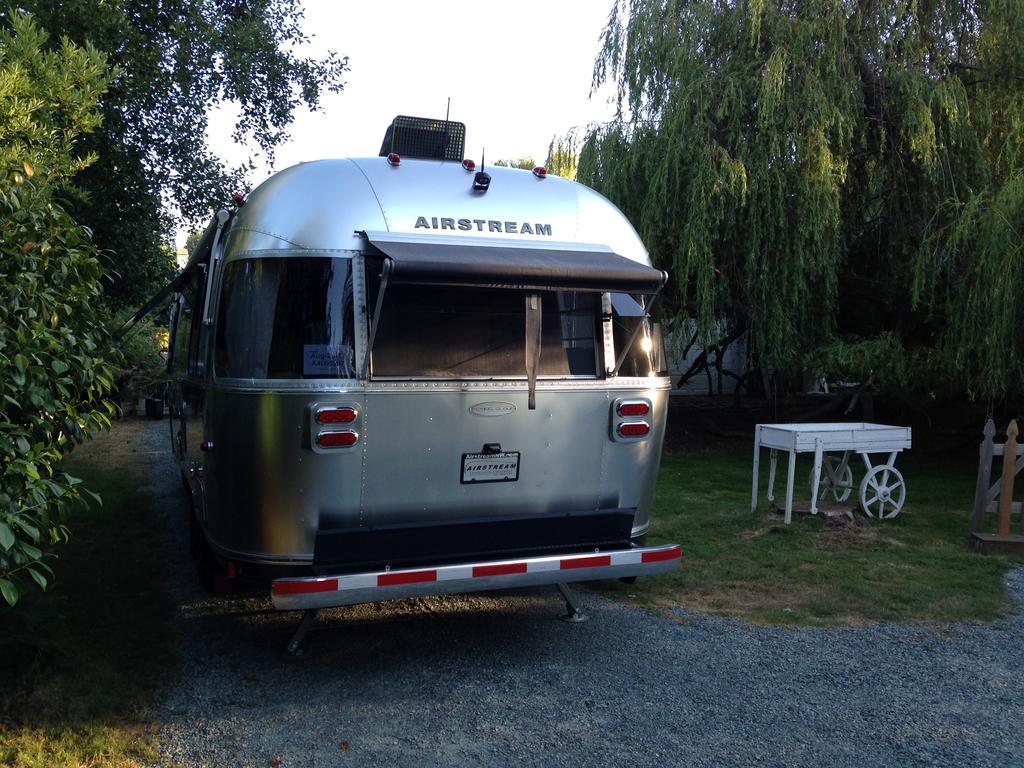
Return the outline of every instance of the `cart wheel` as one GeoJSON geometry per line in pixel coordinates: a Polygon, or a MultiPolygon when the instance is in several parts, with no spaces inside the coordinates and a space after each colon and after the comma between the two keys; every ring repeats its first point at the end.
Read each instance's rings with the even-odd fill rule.
{"type": "Polygon", "coordinates": [[[886,465],[880,465],[872,468],[864,477],[861,482],[859,491],[861,505],[864,511],[869,517],[881,519],[892,518],[899,514],[904,504],[906,493],[905,481],[901,473],[893,467],[886,465]]]}
{"type": "MultiPolygon", "coordinates": [[[[819,485],[818,501],[822,501],[830,494],[833,501],[843,502],[848,499],[853,489],[853,476],[849,463],[844,467],[842,473],[837,472],[842,462],[840,458],[825,456],[823,463],[819,485]]],[[[809,484],[813,490],[814,472],[812,467],[809,479],[809,484]]]]}

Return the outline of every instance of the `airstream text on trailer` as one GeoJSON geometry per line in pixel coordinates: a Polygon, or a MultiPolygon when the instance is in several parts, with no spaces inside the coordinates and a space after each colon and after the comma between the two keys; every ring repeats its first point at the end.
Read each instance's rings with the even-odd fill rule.
{"type": "Polygon", "coordinates": [[[183,273],[173,285],[170,404],[172,447],[192,498],[195,551],[226,576],[269,581],[275,608],[305,610],[402,597],[649,575],[679,566],[679,546],[644,546],[670,391],[658,327],[648,322],[648,310],[666,275],[652,268],[634,229],[611,203],[584,186],[536,171],[478,168],[464,157],[461,123],[399,117],[389,128],[379,158],[313,161],[281,171],[213,219],[183,273]]]}

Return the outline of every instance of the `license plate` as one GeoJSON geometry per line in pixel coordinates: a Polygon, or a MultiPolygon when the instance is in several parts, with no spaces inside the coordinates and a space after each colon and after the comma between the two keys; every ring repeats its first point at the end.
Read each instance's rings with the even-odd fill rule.
{"type": "Polygon", "coordinates": [[[461,483],[466,484],[496,482],[511,482],[518,481],[520,452],[500,452],[491,454],[479,453],[467,453],[462,455],[461,483]]]}

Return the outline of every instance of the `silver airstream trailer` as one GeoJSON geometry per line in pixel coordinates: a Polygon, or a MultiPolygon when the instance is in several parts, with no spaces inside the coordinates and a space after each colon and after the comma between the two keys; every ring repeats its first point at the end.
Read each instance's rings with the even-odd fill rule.
{"type": "Polygon", "coordinates": [[[213,220],[173,289],[169,400],[172,448],[191,496],[195,550],[210,572],[268,583],[276,609],[308,611],[289,649],[295,652],[316,608],[415,596],[642,576],[678,567],[679,546],[644,546],[662,444],[669,389],[658,331],[646,314],[666,275],[652,267],[632,226],[611,203],[585,186],[536,171],[479,168],[464,158],[461,123],[399,117],[388,130],[380,157],[309,162],[279,172],[213,220]]]}

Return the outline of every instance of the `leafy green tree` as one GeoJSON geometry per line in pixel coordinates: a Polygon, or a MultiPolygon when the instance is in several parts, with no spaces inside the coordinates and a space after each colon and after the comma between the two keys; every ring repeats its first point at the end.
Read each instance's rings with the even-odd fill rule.
{"type": "Polygon", "coordinates": [[[637,224],[656,264],[673,272],[675,310],[697,319],[705,341],[712,341],[723,318],[735,330],[750,330],[754,359],[763,366],[792,370],[814,353],[819,363],[891,386],[910,384],[927,391],[957,388],[990,398],[1024,393],[1024,263],[1020,222],[1024,221],[1024,2],[1015,0],[964,3],[952,0],[810,0],[803,2],[684,0],[617,0],[595,68],[595,86],[612,80],[619,90],[617,119],[567,139],[569,149],[580,149],[579,178],[614,199],[637,224]],[[875,356],[895,354],[903,361],[895,366],[875,356]]]}
{"type": "Polygon", "coordinates": [[[549,173],[572,180],[576,180],[578,171],[579,155],[565,140],[555,137],[549,146],[548,157],[546,161],[546,167],[549,173]]]}
{"type": "Polygon", "coordinates": [[[495,162],[495,166],[513,168],[532,171],[536,166],[533,157],[528,156],[511,159],[500,159],[495,162]]]}
{"type": "Polygon", "coordinates": [[[75,180],[87,196],[74,202],[71,213],[93,230],[111,274],[110,298],[119,305],[138,305],[173,273],[174,263],[162,245],[169,240],[175,213],[187,224],[205,224],[215,207],[227,201],[233,192],[245,190],[245,168],[230,168],[211,153],[206,141],[209,111],[218,105],[233,102],[240,110],[233,136],[237,142],[251,139],[272,162],[274,150],[285,138],[295,110],[301,103],[316,110],[323,93],[340,91],[348,60],[333,53],[320,60],[299,56],[293,51],[307,40],[300,26],[303,14],[299,0],[176,0],[157,3],[147,0],[26,0],[20,6],[32,12],[43,28],[104,52],[119,72],[101,102],[102,126],[86,139],[85,149],[96,154],[96,161],[75,180]]]}
{"type": "Polygon", "coordinates": [[[203,232],[199,230],[192,230],[187,237],[185,245],[185,248],[188,252],[190,256],[198,245],[202,238],[203,232]]]}
{"type": "Polygon", "coordinates": [[[32,581],[44,589],[52,575],[44,560],[46,548],[67,538],[66,515],[88,492],[58,465],[63,454],[93,429],[108,425],[113,406],[107,399],[114,376],[100,306],[102,269],[88,231],[75,223],[61,205],[71,182],[94,158],[80,153],[79,140],[101,124],[97,103],[110,82],[105,57],[90,46],[78,47],[64,39],[53,49],[43,31],[24,13],[13,13],[0,20],[0,595],[12,606],[32,581]]]}

